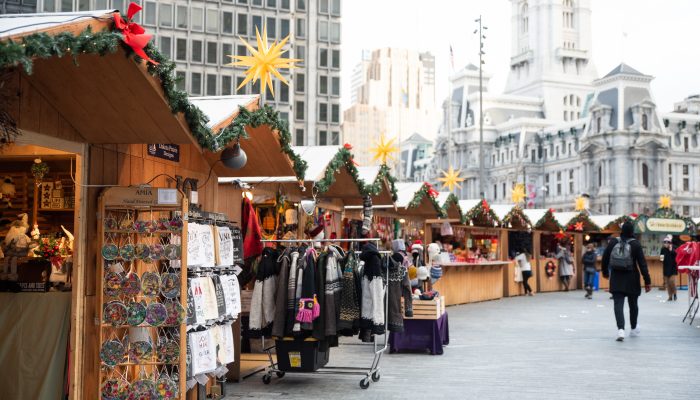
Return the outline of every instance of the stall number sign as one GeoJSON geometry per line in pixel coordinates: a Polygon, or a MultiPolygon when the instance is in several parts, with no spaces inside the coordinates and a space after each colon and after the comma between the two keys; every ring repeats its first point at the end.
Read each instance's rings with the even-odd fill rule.
{"type": "Polygon", "coordinates": [[[179,145],[175,144],[148,144],[148,154],[151,156],[175,162],[179,162],[179,145]]]}
{"type": "Polygon", "coordinates": [[[300,352],[288,352],[289,356],[290,366],[294,368],[300,368],[301,366],[301,356],[300,352]]]}
{"type": "Polygon", "coordinates": [[[685,221],[676,219],[649,218],[646,223],[648,230],[652,232],[680,233],[686,231],[686,225],[685,221]]]}

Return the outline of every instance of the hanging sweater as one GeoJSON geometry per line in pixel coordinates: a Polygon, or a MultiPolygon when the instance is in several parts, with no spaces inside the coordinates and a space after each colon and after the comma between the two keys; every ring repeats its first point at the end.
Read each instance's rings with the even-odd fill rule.
{"type": "Polygon", "coordinates": [[[278,251],[267,247],[263,251],[257,273],[251,301],[251,307],[249,319],[249,329],[253,331],[265,328],[273,322],[275,311],[275,296],[277,289],[276,262],[279,257],[278,251]]]}
{"type": "Polygon", "coordinates": [[[353,251],[347,253],[347,255],[344,261],[342,283],[342,287],[340,299],[340,305],[339,320],[337,326],[337,331],[339,335],[350,336],[356,335],[360,327],[360,306],[361,286],[362,278],[359,272],[358,260],[353,251]]]}
{"type": "Polygon", "coordinates": [[[328,251],[328,255],[326,259],[325,272],[325,296],[322,311],[325,322],[325,336],[335,336],[337,333],[337,322],[339,318],[340,310],[340,303],[342,270],[340,261],[344,258],[345,254],[342,249],[336,246],[329,246],[328,251]]]}
{"type": "Polygon", "coordinates": [[[408,256],[400,252],[396,252],[391,256],[389,269],[388,288],[388,329],[393,332],[403,332],[403,315],[401,312],[401,298],[403,297],[407,316],[412,316],[412,300],[410,284],[407,274],[407,268],[405,264],[408,260],[408,256]]]}
{"type": "Polygon", "coordinates": [[[385,291],[382,276],[381,256],[374,243],[366,243],[362,248],[360,259],[364,262],[362,284],[361,317],[361,327],[366,331],[363,336],[363,340],[367,340],[367,333],[376,334],[384,334],[385,330],[385,321],[384,298],[385,291]]]}
{"type": "Polygon", "coordinates": [[[297,286],[301,291],[297,290],[297,293],[300,293],[296,320],[300,325],[300,330],[313,331],[313,321],[320,315],[320,311],[317,298],[316,287],[316,252],[312,248],[307,250],[304,256],[304,265],[299,267],[300,271],[297,282],[297,286]]]}
{"type": "Polygon", "coordinates": [[[281,337],[285,336],[285,327],[288,298],[288,289],[292,256],[293,250],[287,247],[278,259],[278,264],[280,269],[276,294],[275,297],[275,312],[273,326],[271,334],[276,337],[281,337]]]}

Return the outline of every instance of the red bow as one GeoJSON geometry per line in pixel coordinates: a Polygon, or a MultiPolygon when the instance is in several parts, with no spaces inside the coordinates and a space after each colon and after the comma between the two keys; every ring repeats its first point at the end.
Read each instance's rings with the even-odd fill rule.
{"type": "Polygon", "coordinates": [[[486,200],[484,199],[482,199],[482,203],[481,203],[483,211],[486,213],[489,213],[490,209],[490,207],[486,200]]]}
{"type": "Polygon", "coordinates": [[[123,40],[127,45],[131,47],[136,54],[143,59],[157,66],[159,63],[149,57],[143,50],[153,36],[145,33],[145,29],[139,25],[133,22],[133,16],[138,12],[142,10],[141,6],[133,2],[129,4],[126,22],[122,19],[120,13],[116,13],[114,17],[115,25],[123,34],[123,40]]]}
{"type": "Polygon", "coordinates": [[[439,194],[437,190],[433,187],[433,185],[427,182],[424,182],[424,185],[427,189],[427,194],[431,197],[436,198],[439,194]]]}
{"type": "Polygon", "coordinates": [[[548,210],[550,214],[552,214],[556,211],[555,210],[554,208],[549,208],[549,210],[548,210]]]}
{"type": "Polygon", "coordinates": [[[345,149],[350,150],[354,147],[349,143],[345,143],[344,146],[345,149]]]}

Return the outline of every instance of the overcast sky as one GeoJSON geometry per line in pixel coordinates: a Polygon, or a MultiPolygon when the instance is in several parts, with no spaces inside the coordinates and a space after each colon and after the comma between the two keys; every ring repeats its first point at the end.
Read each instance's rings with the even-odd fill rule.
{"type": "MultiPolygon", "coordinates": [[[[342,2],[343,82],[343,106],[349,107],[351,73],[354,66],[359,62],[362,50],[389,46],[429,51],[436,56],[436,79],[438,99],[442,99],[447,93],[447,77],[450,71],[449,50],[450,43],[454,50],[455,65],[457,69],[469,62],[478,63],[478,43],[473,31],[475,27],[474,19],[482,14],[484,23],[488,28],[485,50],[487,54],[485,70],[493,75],[490,90],[499,94],[503,91],[509,67],[511,10],[509,0],[346,0],[342,2]]],[[[671,111],[673,104],[691,94],[700,93],[700,47],[698,43],[698,28],[700,13],[700,0],[592,0],[593,63],[601,77],[623,61],[644,73],[656,77],[652,82],[653,98],[661,112],[671,111]],[[623,32],[628,34],[623,40],[623,32]]]]}

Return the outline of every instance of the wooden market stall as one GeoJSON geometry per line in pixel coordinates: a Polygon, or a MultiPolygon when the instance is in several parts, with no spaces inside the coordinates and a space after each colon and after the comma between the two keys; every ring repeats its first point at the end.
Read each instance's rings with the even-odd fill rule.
{"type": "MultiPolygon", "coordinates": [[[[437,201],[438,192],[429,183],[421,182],[400,182],[396,184],[397,194],[396,209],[392,214],[398,219],[403,219],[405,225],[410,227],[411,232],[418,232],[420,236],[411,238],[423,241],[425,250],[427,250],[427,245],[433,241],[429,225],[425,222],[443,216],[442,206],[437,201]]],[[[427,263],[427,253],[424,253],[424,259],[427,263]]]]}
{"type": "Polygon", "coordinates": [[[523,213],[531,223],[532,231],[533,255],[535,262],[533,269],[537,278],[537,292],[545,292],[558,291],[562,289],[556,269],[557,261],[554,257],[557,242],[566,237],[563,231],[563,227],[559,224],[554,216],[554,210],[550,209],[523,209],[523,213]],[[555,266],[554,270],[549,269],[548,266],[555,266]]]}
{"type": "Polygon", "coordinates": [[[498,229],[499,221],[494,212],[485,200],[459,200],[459,206],[464,212],[463,219],[466,224],[453,227],[457,230],[464,230],[464,245],[467,253],[464,261],[454,262],[441,262],[443,277],[433,285],[444,296],[447,305],[462,304],[503,298],[504,270],[510,262],[501,258],[501,250],[499,246],[503,246],[504,231],[498,229]]]}
{"type": "Polygon", "coordinates": [[[582,260],[583,253],[585,252],[585,246],[587,242],[587,237],[590,238],[590,233],[596,233],[601,231],[600,227],[592,221],[587,211],[578,211],[580,212],[555,213],[555,217],[557,217],[564,229],[572,238],[573,247],[572,252],[574,260],[574,269],[575,275],[571,280],[577,284],[573,288],[584,289],[583,277],[584,279],[582,260]]]}
{"type": "MultiPolygon", "coordinates": [[[[51,222],[65,217],[66,225],[72,222],[73,258],[70,293],[37,293],[45,298],[68,295],[67,343],[57,344],[59,350],[69,348],[67,378],[57,386],[71,399],[97,399],[101,379],[98,334],[101,327],[94,323],[103,305],[98,303],[98,281],[102,279],[94,266],[100,251],[95,240],[98,227],[97,200],[104,187],[148,184],[154,187],[182,189],[184,182],[194,183],[200,207],[214,210],[217,205],[217,179],[201,150],[209,145],[207,136],[211,133],[184,94],[175,90],[172,64],[149,47],[148,54],[160,64],[148,66],[121,43],[121,35],[112,32],[115,14],[100,12],[25,15],[21,18],[0,16],[0,51],[3,62],[0,89],[8,117],[2,123],[15,125],[19,135],[0,151],[4,161],[14,156],[16,161],[39,157],[48,164],[53,190],[45,192],[52,198],[50,207],[36,211],[39,231],[55,230],[51,222]]],[[[44,390],[48,383],[35,384],[4,373],[4,377],[12,381],[2,385],[10,398],[59,398],[63,396],[31,393],[36,388],[44,390]]],[[[30,352],[44,343],[46,331],[53,338],[62,337],[57,330],[46,325],[42,328],[22,330],[31,342],[30,347],[12,341],[22,337],[3,335],[2,346],[30,352]]],[[[47,357],[24,356],[25,363],[31,359],[44,363],[47,357]]],[[[7,372],[21,370],[3,362],[7,372]]],[[[36,181],[27,180],[25,188],[43,179],[35,175],[36,181]]],[[[31,198],[31,192],[15,191],[25,198],[31,198]]],[[[28,203],[17,201],[18,207],[28,210],[28,203]]],[[[11,295],[21,302],[26,294],[11,295]]],[[[49,377],[38,373],[42,382],[49,377]]]]}
{"type": "MultiPolygon", "coordinates": [[[[501,222],[500,226],[506,233],[503,237],[503,243],[501,247],[501,260],[513,260],[517,252],[524,248],[530,256],[530,264],[532,269],[531,286],[533,292],[537,292],[537,279],[538,272],[536,266],[536,259],[533,247],[533,237],[532,224],[519,205],[507,204],[502,205],[495,204],[490,206],[501,222]]],[[[507,297],[521,295],[525,294],[523,284],[515,281],[515,262],[511,262],[506,267],[504,274],[504,296],[507,297]]]]}
{"type": "MultiPolygon", "coordinates": [[[[584,244],[593,243],[596,249],[597,261],[597,269],[601,271],[602,257],[603,253],[608,243],[611,238],[619,236],[622,224],[626,221],[633,221],[633,219],[625,215],[594,215],[589,217],[591,220],[600,230],[591,232],[587,230],[584,244]]],[[[607,290],[609,287],[609,280],[603,278],[601,273],[598,274],[598,286],[599,290],[607,290]]]]}

